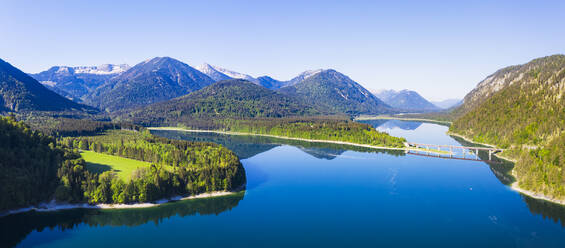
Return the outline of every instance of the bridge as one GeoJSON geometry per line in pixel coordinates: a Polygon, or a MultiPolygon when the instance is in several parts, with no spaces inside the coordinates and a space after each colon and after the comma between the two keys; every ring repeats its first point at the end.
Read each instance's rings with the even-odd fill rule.
{"type": "MultiPolygon", "coordinates": [[[[449,154],[449,158],[454,158],[454,151],[461,150],[463,158],[456,158],[461,159],[467,160],[470,158],[464,158],[468,150],[475,156],[475,160],[479,160],[479,151],[488,151],[489,161],[492,161],[492,155],[499,152],[503,152],[503,149],[496,148],[490,147],[472,147],[452,145],[442,145],[430,144],[412,143],[408,142],[404,144],[409,148],[413,148],[418,149],[415,151],[421,151],[426,152],[426,155],[433,153],[437,154],[439,157],[443,151],[449,154]]],[[[409,153],[419,155],[411,151],[409,151],[409,153]]]]}

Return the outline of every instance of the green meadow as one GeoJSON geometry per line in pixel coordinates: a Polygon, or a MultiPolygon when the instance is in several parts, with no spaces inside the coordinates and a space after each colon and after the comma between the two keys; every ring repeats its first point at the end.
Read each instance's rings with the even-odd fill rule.
{"type": "Polygon", "coordinates": [[[81,154],[86,163],[86,168],[90,171],[96,173],[101,173],[105,171],[112,171],[116,173],[118,177],[122,178],[124,181],[128,181],[133,171],[138,168],[145,167],[149,167],[152,163],[127,158],[89,151],[82,151],[81,154]]]}

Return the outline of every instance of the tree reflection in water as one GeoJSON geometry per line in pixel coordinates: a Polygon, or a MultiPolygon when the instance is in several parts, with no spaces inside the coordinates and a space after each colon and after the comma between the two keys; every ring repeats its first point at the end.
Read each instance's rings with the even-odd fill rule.
{"type": "Polygon", "coordinates": [[[400,156],[405,156],[405,151],[389,150],[382,150],[353,146],[337,144],[312,142],[300,141],[260,136],[244,135],[232,135],[212,133],[200,133],[181,131],[152,130],[152,134],[172,139],[179,139],[191,141],[196,141],[213,142],[224,146],[233,151],[242,159],[246,159],[267,151],[281,145],[290,145],[298,148],[308,154],[317,158],[330,160],[336,158],[347,150],[362,152],[386,153],[391,155],[400,156]]]}
{"type": "Polygon", "coordinates": [[[0,218],[0,236],[2,241],[2,245],[9,247],[16,245],[32,232],[36,231],[40,232],[47,228],[52,229],[69,230],[77,227],[82,224],[95,227],[108,226],[138,226],[149,222],[153,222],[158,225],[168,218],[175,216],[183,217],[197,215],[217,215],[223,212],[231,210],[238,205],[240,201],[244,199],[245,192],[241,191],[233,194],[217,197],[193,199],[166,203],[155,207],[130,209],[73,209],[61,211],[45,212],[39,212],[33,211],[17,214],[5,216],[0,218]]]}

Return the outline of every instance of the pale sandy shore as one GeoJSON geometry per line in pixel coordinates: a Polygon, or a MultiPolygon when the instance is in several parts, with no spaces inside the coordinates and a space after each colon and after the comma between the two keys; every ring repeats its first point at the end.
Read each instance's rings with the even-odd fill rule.
{"type": "Polygon", "coordinates": [[[211,192],[185,197],[178,196],[159,200],[154,202],[148,203],[122,204],[101,204],[91,205],[86,203],[76,204],[62,203],[58,203],[54,200],[48,203],[43,203],[38,206],[29,207],[12,210],[0,213],[0,217],[8,215],[20,213],[35,210],[33,211],[44,212],[57,211],[61,210],[82,208],[87,209],[125,209],[142,208],[155,207],[168,202],[175,201],[203,198],[215,197],[224,196],[232,194],[237,193],[237,191],[218,191],[214,192],[211,192]]]}
{"type": "Polygon", "coordinates": [[[565,200],[561,200],[549,197],[540,193],[535,193],[537,192],[530,191],[523,189],[518,186],[518,182],[514,182],[511,186],[511,189],[533,198],[547,201],[558,204],[565,205],[565,200]]]}

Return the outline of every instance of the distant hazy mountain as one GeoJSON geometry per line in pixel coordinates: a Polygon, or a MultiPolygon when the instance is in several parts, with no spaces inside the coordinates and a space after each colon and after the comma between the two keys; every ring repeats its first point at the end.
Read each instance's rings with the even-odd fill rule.
{"type": "Polygon", "coordinates": [[[272,78],[268,76],[263,76],[256,78],[261,86],[271,89],[278,89],[288,85],[288,81],[280,81],[272,78]]]}
{"type": "Polygon", "coordinates": [[[363,114],[377,114],[390,112],[391,108],[359,84],[348,77],[334,70],[324,70],[308,71],[289,81],[290,86],[281,88],[280,91],[286,94],[297,97],[310,105],[316,106],[322,110],[326,110],[330,113],[344,113],[352,115],[363,114]]]}
{"type": "Polygon", "coordinates": [[[56,92],[69,98],[79,100],[86,95],[113,77],[125,71],[131,67],[125,64],[118,65],[106,64],[105,65],[95,66],[80,66],[76,67],[60,66],[55,66],[46,71],[35,74],[30,74],[30,76],[34,78],[49,88],[56,92]]]}
{"type": "Polygon", "coordinates": [[[405,90],[398,91],[392,90],[380,90],[378,91],[374,91],[373,94],[390,106],[397,109],[407,111],[414,111],[423,112],[436,111],[441,109],[428,101],[416,92],[415,91],[405,90]]]}
{"type": "Polygon", "coordinates": [[[443,109],[447,109],[461,105],[464,102],[460,99],[445,99],[447,100],[439,101],[431,101],[433,104],[443,109]]]}
{"type": "Polygon", "coordinates": [[[85,102],[101,108],[111,112],[117,110],[145,106],[157,102],[164,101],[187,94],[200,89],[213,83],[213,79],[184,63],[169,57],[157,57],[138,64],[108,81],[94,91],[85,98],[85,102]]]}
{"type": "Polygon", "coordinates": [[[392,120],[382,119],[378,119],[376,120],[370,120],[364,121],[362,122],[367,123],[381,130],[393,129],[398,128],[404,130],[414,130],[421,126],[422,122],[410,121],[392,120]]]}
{"type": "Polygon", "coordinates": [[[219,81],[231,79],[233,78],[217,70],[213,67],[210,65],[206,63],[194,68],[205,74],[211,78],[215,81],[219,81]]]}
{"type": "Polygon", "coordinates": [[[236,72],[219,67],[210,65],[205,63],[195,68],[205,74],[216,81],[220,81],[230,79],[241,79],[255,83],[269,89],[277,89],[288,85],[289,81],[280,81],[272,78],[268,76],[264,76],[255,78],[246,74],[236,72]]]}
{"type": "Polygon", "coordinates": [[[319,114],[313,107],[303,104],[296,99],[268,89],[251,82],[239,79],[232,79],[230,80],[220,81],[193,93],[174,99],[168,101],[157,103],[133,111],[129,111],[120,117],[120,119],[129,120],[138,123],[157,125],[165,124],[174,125],[181,123],[190,123],[194,121],[203,119],[234,118],[274,117],[297,116],[319,114]]]}
{"type": "Polygon", "coordinates": [[[0,111],[13,111],[17,112],[24,111],[86,111],[97,112],[97,110],[87,106],[76,103],[48,89],[37,81],[25,73],[14,67],[8,63],[0,59],[0,111]]]}

